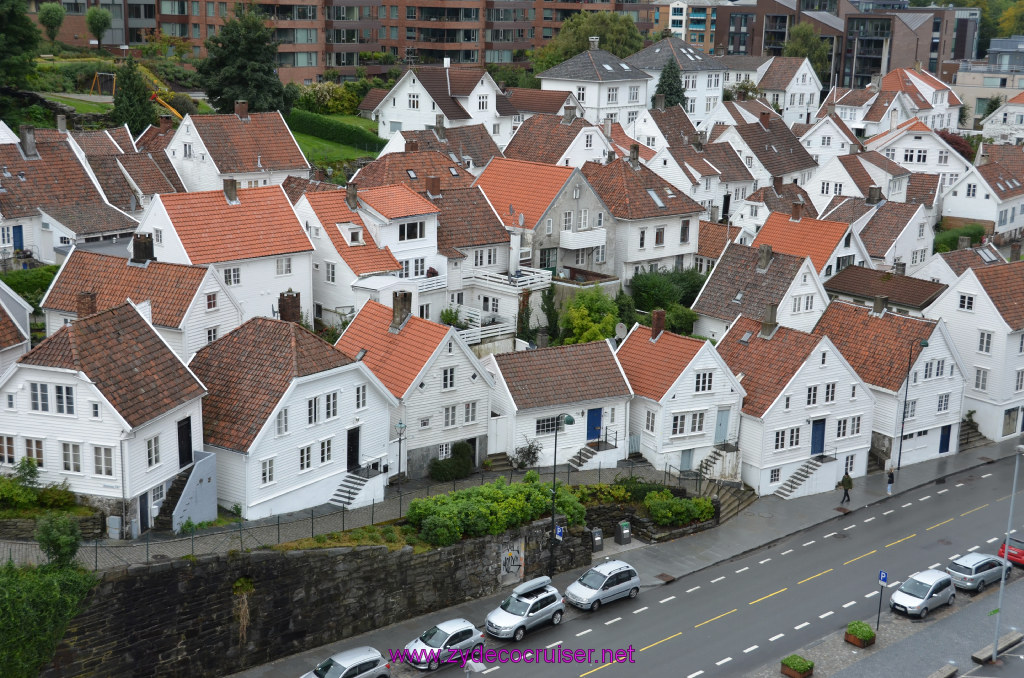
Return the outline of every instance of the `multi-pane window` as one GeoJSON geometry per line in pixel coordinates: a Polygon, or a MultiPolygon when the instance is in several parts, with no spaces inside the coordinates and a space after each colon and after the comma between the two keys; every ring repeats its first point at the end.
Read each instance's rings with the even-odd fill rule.
{"type": "Polygon", "coordinates": [[[656,415],[654,411],[649,410],[646,412],[646,416],[645,429],[649,432],[655,432],[656,426],[656,415]]]}
{"type": "Polygon", "coordinates": [[[447,459],[451,457],[451,443],[440,443],[438,449],[438,459],[442,460],[447,459]]]}
{"type": "Polygon", "coordinates": [[[414,110],[419,109],[419,94],[411,91],[408,95],[408,108],[414,110]]]}
{"type": "Polygon", "coordinates": [[[785,449],[786,437],[786,430],[779,430],[775,432],[774,450],[781,450],[785,449]]]}
{"type": "Polygon", "coordinates": [[[30,395],[31,411],[49,412],[49,393],[47,384],[31,382],[30,385],[30,395]]]}
{"type": "Polygon", "coordinates": [[[25,439],[25,445],[26,457],[34,460],[37,467],[42,468],[43,466],[43,441],[40,439],[25,439]]]}
{"type": "Polygon", "coordinates": [[[75,413],[74,398],[74,388],[70,386],[55,385],[55,395],[56,413],[72,415],[75,413]]]}
{"type": "Polygon", "coordinates": [[[13,436],[0,436],[0,463],[12,465],[15,463],[15,440],[13,436]]]}
{"type": "Polygon", "coordinates": [[[847,436],[848,430],[848,422],[846,418],[842,419],[837,419],[837,427],[836,438],[843,438],[847,436]]]}
{"type": "Polygon", "coordinates": [[[977,390],[983,391],[987,390],[987,383],[988,369],[976,368],[974,388],[977,390]]]}
{"type": "Polygon", "coordinates": [[[672,421],[672,436],[681,435],[685,433],[685,422],[686,414],[674,414],[672,421]]]}
{"type": "Polygon", "coordinates": [[[326,282],[331,283],[336,283],[336,264],[329,262],[325,262],[325,278],[326,282]]]}
{"type": "Polygon", "coordinates": [[[355,405],[356,409],[361,409],[366,407],[367,403],[367,386],[365,385],[360,385],[355,388],[355,405]]]}
{"type": "Polygon", "coordinates": [[[844,467],[845,473],[849,474],[854,471],[855,463],[855,455],[846,455],[844,462],[844,467]]]}
{"type": "Polygon", "coordinates": [[[319,422],[320,411],[319,408],[319,397],[315,397],[307,399],[307,423],[311,425],[319,422]]]}
{"type": "Polygon", "coordinates": [[[959,297],[959,309],[969,311],[973,310],[974,297],[973,295],[961,294],[959,297]]]}
{"type": "Polygon", "coordinates": [[[938,165],[947,165],[949,157],[949,152],[945,150],[940,150],[938,153],[938,165]]]}
{"type": "Polygon", "coordinates": [[[425,228],[425,222],[419,221],[415,222],[403,223],[399,224],[399,241],[404,241],[422,239],[426,237],[425,228]]]}
{"type": "Polygon", "coordinates": [[[68,472],[81,473],[81,454],[80,445],[75,443],[62,443],[63,466],[63,470],[68,472]]]}
{"type": "Polygon", "coordinates": [[[703,432],[704,428],[704,418],[705,416],[703,412],[699,412],[691,415],[690,433],[696,433],[703,432]]]}
{"type": "Polygon", "coordinates": [[[825,385],[824,402],[835,402],[836,383],[829,383],[825,385]]]}
{"type": "Polygon", "coordinates": [[[320,442],[320,457],[321,465],[330,462],[332,458],[332,439],[329,438],[320,442]]]}
{"type": "Polygon", "coordinates": [[[690,219],[685,219],[681,221],[680,230],[680,243],[688,243],[690,236],[690,219]]]}
{"type": "Polygon", "coordinates": [[[571,231],[572,229],[574,218],[574,212],[570,210],[563,213],[563,231],[571,231]]]}
{"type": "Polygon", "coordinates": [[[444,406],[444,428],[453,427],[457,425],[457,406],[444,406]]]}
{"type": "Polygon", "coordinates": [[[984,353],[990,353],[991,351],[992,332],[980,331],[979,336],[978,351],[984,353]]]}
{"type": "MultiPolygon", "coordinates": [[[[938,403],[937,412],[945,412],[949,410],[949,394],[940,394],[938,397],[938,403]]],[[[1018,382],[1021,373],[1019,370],[1018,375],[1018,382]]]]}
{"type": "Polygon", "coordinates": [[[113,466],[112,461],[113,457],[112,448],[104,446],[94,446],[94,471],[96,475],[113,476],[113,466]]]}
{"type": "Polygon", "coordinates": [[[977,193],[977,185],[973,183],[968,183],[966,186],[966,197],[976,197],[977,193]]]}
{"type": "Polygon", "coordinates": [[[1024,390],[1024,369],[1016,370],[1016,375],[1015,390],[1020,391],[1024,390]]]}
{"type": "Polygon", "coordinates": [[[789,447],[795,447],[799,446],[800,442],[800,427],[789,428],[789,447]]]}
{"type": "Polygon", "coordinates": [[[635,103],[639,101],[639,94],[640,86],[629,86],[629,103],[635,103]]]}
{"type": "Polygon", "coordinates": [[[262,460],[261,465],[261,483],[264,485],[272,483],[274,480],[274,458],[262,460]]]}
{"type": "Polygon", "coordinates": [[[206,304],[207,310],[213,310],[217,308],[217,295],[214,291],[214,293],[208,293],[206,296],[206,304]]]}
{"type": "Polygon", "coordinates": [[[212,343],[217,340],[218,331],[216,327],[212,328],[207,328],[207,343],[212,343]]]}
{"type": "Polygon", "coordinates": [[[471,402],[464,405],[464,423],[467,424],[475,422],[477,415],[477,402],[471,402]]]}
{"type": "Polygon", "coordinates": [[[233,267],[224,269],[224,279],[225,285],[229,286],[238,285],[240,282],[240,269],[237,267],[233,267]]]}
{"type": "Polygon", "coordinates": [[[913,419],[916,415],[916,400],[910,400],[905,403],[904,413],[904,419],[913,419]]]}
{"type": "Polygon", "coordinates": [[[544,435],[553,434],[557,426],[557,430],[564,430],[564,426],[558,417],[537,418],[535,427],[536,435],[544,435]]]}
{"type": "Polygon", "coordinates": [[[305,446],[300,448],[299,453],[299,469],[302,471],[310,469],[312,464],[311,459],[311,446],[305,446]]]}
{"type": "Polygon", "coordinates": [[[160,454],[159,437],[157,436],[146,440],[147,452],[147,462],[149,467],[157,466],[160,462],[160,454]]]}
{"type": "Polygon", "coordinates": [[[478,94],[478,111],[484,111],[488,110],[489,102],[489,95],[485,94],[478,94]]]}
{"type": "Polygon", "coordinates": [[[277,435],[285,435],[288,431],[288,409],[281,409],[276,416],[275,426],[277,435]]]}
{"type": "Polygon", "coordinates": [[[324,413],[324,418],[329,419],[337,416],[338,408],[338,392],[331,392],[333,393],[326,394],[324,398],[325,402],[324,413]]]}
{"type": "Polygon", "coordinates": [[[927,361],[924,366],[924,380],[932,379],[933,375],[934,361],[927,361]]]}
{"type": "Polygon", "coordinates": [[[809,406],[816,405],[817,401],[818,386],[811,386],[807,388],[807,400],[806,404],[809,406]]]}
{"type": "Polygon", "coordinates": [[[655,246],[664,246],[665,242],[665,238],[664,227],[657,227],[655,233],[655,246]]]}
{"type": "Polygon", "coordinates": [[[940,377],[944,376],[944,369],[945,359],[940,359],[936,361],[936,368],[935,373],[936,377],[940,377]]]}
{"type": "Polygon", "coordinates": [[[704,392],[711,391],[713,387],[713,373],[710,371],[702,371],[695,374],[695,392],[704,392]]]}
{"type": "Polygon", "coordinates": [[[607,104],[614,104],[618,103],[618,87],[609,87],[607,91],[607,104]]]}
{"type": "Polygon", "coordinates": [[[861,430],[861,419],[860,415],[850,418],[850,435],[859,435],[861,430]]]}
{"type": "Polygon", "coordinates": [[[292,272],[292,264],[291,257],[283,257],[276,259],[276,275],[290,275],[292,272]]]}
{"type": "Polygon", "coordinates": [[[777,468],[770,469],[770,483],[774,484],[781,482],[781,469],[777,468]]]}
{"type": "Polygon", "coordinates": [[[442,389],[451,389],[455,387],[455,367],[451,367],[447,368],[444,368],[442,372],[442,389]]]}

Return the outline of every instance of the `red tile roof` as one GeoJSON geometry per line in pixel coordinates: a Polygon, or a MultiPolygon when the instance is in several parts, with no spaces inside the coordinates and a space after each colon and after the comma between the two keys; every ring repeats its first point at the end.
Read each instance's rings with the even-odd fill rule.
{"type": "Polygon", "coordinates": [[[837,158],[841,165],[842,165],[861,194],[867,197],[870,188],[875,182],[864,167],[858,155],[844,155],[837,158]]]}
{"type": "Polygon", "coordinates": [[[66,325],[19,359],[19,364],[51,367],[82,372],[132,427],[138,427],[179,406],[202,396],[206,390],[131,304],[123,303],[118,306],[66,325]]]}
{"type": "Polygon", "coordinates": [[[245,121],[234,114],[187,116],[187,120],[193,123],[219,173],[295,170],[308,170],[309,165],[280,113],[276,112],[252,112],[245,121]]]}
{"type": "Polygon", "coordinates": [[[516,133],[505,148],[504,157],[509,159],[554,164],[559,160],[573,142],[585,128],[592,129],[595,135],[599,134],[596,127],[583,118],[574,118],[571,123],[564,123],[562,116],[539,114],[530,117],[522,123],[516,133]],[[537,143],[537,139],[543,139],[545,143],[537,143]]]}
{"type": "Polygon", "coordinates": [[[750,246],[756,248],[763,244],[771,245],[773,251],[809,258],[817,271],[823,270],[849,228],[849,224],[803,217],[798,221],[792,221],[790,213],[772,212],[750,246]]]}
{"type": "Polygon", "coordinates": [[[916,117],[914,117],[897,125],[895,129],[885,131],[877,135],[866,140],[865,145],[869,146],[878,142],[889,141],[895,138],[905,132],[910,131],[931,132],[930,128],[916,117]]]}
{"type": "Polygon", "coordinates": [[[466,255],[457,249],[496,245],[507,245],[510,241],[510,235],[500,218],[492,208],[482,190],[476,186],[444,190],[439,197],[433,198],[433,202],[440,210],[438,217],[437,248],[440,253],[449,258],[464,258],[466,255]]]}
{"type": "Polygon", "coordinates": [[[938,253],[958,278],[968,269],[976,269],[1007,262],[994,246],[989,243],[980,247],[960,249],[948,252],[938,253]],[[984,258],[979,254],[979,250],[985,250],[992,255],[991,259],[984,258]]]}
{"type": "Polygon", "coordinates": [[[348,233],[341,230],[337,224],[353,223],[360,226],[364,225],[358,214],[352,212],[347,205],[345,192],[338,191],[307,193],[306,198],[338,253],[356,276],[401,270],[401,266],[388,247],[379,248],[369,230],[364,228],[362,232],[363,245],[351,245],[348,241],[348,233]]]}
{"type": "Polygon", "coordinates": [[[900,389],[907,376],[906,359],[909,353],[913,362],[921,352],[920,341],[930,339],[938,321],[889,312],[879,316],[872,313],[872,308],[834,300],[826,309],[813,331],[817,336],[827,336],[862,379],[869,384],[894,392],[900,389]]]}
{"type": "Polygon", "coordinates": [[[819,215],[805,189],[797,184],[789,183],[777,188],[773,184],[760,188],[749,196],[746,201],[764,204],[770,211],[790,213],[793,202],[803,200],[804,206],[803,211],[804,215],[816,219],[819,215]]]}
{"type": "Polygon", "coordinates": [[[701,340],[682,336],[666,331],[661,332],[655,340],[651,341],[651,329],[637,324],[615,353],[635,394],[660,401],[704,344],[701,340]]]}
{"type": "Polygon", "coordinates": [[[998,162],[990,162],[976,169],[1000,200],[1008,200],[1024,194],[1024,183],[1020,180],[1024,175],[1012,171],[998,162]]]}
{"type": "Polygon", "coordinates": [[[932,174],[920,172],[915,172],[910,175],[908,184],[906,201],[909,203],[921,204],[927,206],[933,206],[941,193],[941,176],[937,174],[932,174]]]}
{"type": "Polygon", "coordinates": [[[750,150],[773,177],[781,177],[789,173],[806,169],[816,168],[817,164],[801,142],[780,117],[773,117],[769,119],[767,128],[763,127],[759,121],[738,125],[734,128],[750,150]]]}
{"type": "Polygon", "coordinates": [[[708,221],[699,220],[698,255],[709,259],[716,260],[720,257],[727,244],[735,241],[742,229],[737,226],[724,225],[708,221]]]}
{"type": "Polygon", "coordinates": [[[283,181],[282,186],[291,203],[296,204],[303,194],[326,191],[335,191],[342,190],[343,187],[329,182],[300,178],[289,175],[283,181]]]}
{"type": "Polygon", "coordinates": [[[506,226],[517,227],[520,213],[524,216],[523,226],[530,231],[535,228],[546,211],[574,172],[574,168],[526,161],[495,158],[477,179],[475,185],[481,188],[506,226]]]}
{"type": "Polygon", "coordinates": [[[452,328],[410,315],[398,333],[389,331],[393,315],[392,309],[372,300],[366,302],[346,328],[334,347],[352,359],[362,350],[366,350],[362,360],[396,398],[400,399],[414,386],[413,382],[452,328]]]}
{"type": "Polygon", "coordinates": [[[576,405],[590,401],[614,397],[629,398],[630,390],[612,350],[605,340],[580,344],[566,345],[494,355],[495,360],[516,407],[521,410],[560,405],[576,405]]]}
{"type": "Polygon", "coordinates": [[[1013,97],[1006,101],[1006,103],[1019,104],[1024,104],[1024,92],[1021,92],[1013,97]]]}
{"type": "Polygon", "coordinates": [[[509,87],[504,91],[509,100],[520,112],[529,113],[561,114],[572,93],[568,91],[552,90],[544,90],[525,88],[509,87]]]}
{"type": "Polygon", "coordinates": [[[826,116],[828,112],[828,106],[831,104],[854,107],[861,107],[869,103],[878,93],[868,88],[854,89],[839,87],[833,87],[832,89],[822,102],[816,114],[816,118],[821,118],[826,116]]]}
{"type": "Polygon", "coordinates": [[[395,219],[412,216],[437,213],[439,210],[428,200],[404,184],[389,185],[359,190],[358,195],[361,200],[387,219],[395,219]]]}
{"type": "Polygon", "coordinates": [[[772,60],[758,84],[758,88],[765,91],[780,90],[786,90],[798,72],[802,64],[806,61],[806,57],[786,57],[776,56],[772,60]]]}
{"type": "Polygon", "coordinates": [[[699,314],[731,322],[740,315],[761,319],[770,304],[781,305],[788,290],[804,264],[804,258],[773,251],[769,266],[765,269],[759,269],[759,250],[752,247],[732,243],[722,253],[691,309],[699,314]]]}
{"type": "Polygon", "coordinates": [[[911,223],[922,209],[920,205],[887,201],[876,208],[874,214],[863,227],[859,235],[870,255],[876,258],[884,258],[889,249],[894,245],[897,238],[911,223]]]}
{"type": "Polygon", "coordinates": [[[877,151],[865,151],[855,155],[863,162],[869,163],[889,174],[895,176],[904,176],[914,174],[910,171],[891,160],[890,160],[877,151]]]}
{"type": "Polygon", "coordinates": [[[822,284],[830,294],[843,294],[865,300],[872,300],[877,296],[886,296],[892,305],[919,309],[923,309],[937,299],[947,286],[943,284],[904,275],[898,275],[890,271],[877,270],[859,266],[848,266],[822,284]]]}
{"type": "MultiPolygon", "coordinates": [[[[208,388],[209,392],[203,403],[204,440],[207,444],[247,453],[256,437],[266,424],[294,379],[330,370],[353,363],[350,359],[317,336],[295,323],[260,317],[252,319],[197,352],[189,366],[208,388]]],[[[292,422],[301,416],[293,410],[292,422]]]]}
{"type": "Polygon", "coordinates": [[[656,153],[655,150],[639,142],[628,135],[619,123],[612,124],[612,142],[614,146],[617,146],[622,156],[628,157],[634,144],[638,146],[639,157],[645,162],[650,161],[656,153]]]}
{"type": "Polygon", "coordinates": [[[3,305],[4,304],[0,304],[0,349],[5,349],[28,341],[29,338],[25,335],[3,305]]]}
{"type": "Polygon", "coordinates": [[[974,268],[975,275],[1004,320],[1014,333],[1024,328],[1024,260],[1005,264],[974,268]]]}
{"type": "Polygon", "coordinates": [[[703,207],[684,193],[680,191],[642,164],[635,169],[624,158],[604,165],[588,161],[582,166],[581,172],[614,216],[618,219],[634,220],[666,216],[695,215],[704,211],[703,207]],[[657,202],[652,194],[657,195],[657,202]]]}
{"type": "Polygon", "coordinates": [[[373,111],[384,99],[388,95],[389,91],[388,89],[378,88],[371,88],[360,102],[358,106],[358,110],[363,111],[373,111]]]}
{"type": "Polygon", "coordinates": [[[362,189],[399,184],[406,184],[416,192],[425,192],[427,176],[436,176],[440,179],[442,191],[449,188],[470,186],[475,177],[462,167],[460,163],[452,161],[449,157],[435,150],[419,150],[391,153],[381,156],[359,170],[352,180],[362,189]]]}
{"type": "Polygon", "coordinates": [[[314,248],[280,185],[237,190],[238,203],[229,204],[223,191],[209,191],[159,196],[191,263],[199,265],[310,251],[314,248]]]}
{"type": "Polygon", "coordinates": [[[439,137],[436,128],[421,130],[407,130],[400,132],[406,143],[406,150],[411,150],[410,142],[416,142],[419,151],[436,151],[443,154],[450,160],[457,162],[460,167],[469,167],[468,158],[474,166],[483,168],[493,157],[502,157],[501,151],[483,124],[475,124],[443,129],[444,138],[439,137]]]}

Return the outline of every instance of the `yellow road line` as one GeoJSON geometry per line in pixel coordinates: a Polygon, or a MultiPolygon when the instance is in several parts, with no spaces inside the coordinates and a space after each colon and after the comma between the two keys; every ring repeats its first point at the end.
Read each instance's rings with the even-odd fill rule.
{"type": "Polygon", "coordinates": [[[580,674],[579,678],[583,678],[602,669],[606,667],[618,663],[616,662],[612,662],[605,664],[582,674],[580,674]]]}
{"type": "Polygon", "coordinates": [[[951,518],[943,522],[941,522],[926,529],[926,531],[929,531],[953,521],[954,519],[951,518]]]}
{"type": "Polygon", "coordinates": [[[960,514],[961,517],[965,516],[969,514],[982,509],[989,506],[987,503],[983,505],[970,510],[964,513],[960,514]]]}
{"type": "Polygon", "coordinates": [[[847,565],[860,559],[868,556],[873,554],[877,552],[877,549],[876,549],[848,561],[844,562],[844,565],[847,565]]]}
{"type": "Polygon", "coordinates": [[[909,535],[909,536],[886,545],[885,548],[887,548],[897,544],[901,543],[914,537],[916,537],[916,533],[909,535]]]}
{"type": "Polygon", "coordinates": [[[661,643],[665,642],[681,635],[682,635],[682,632],[678,632],[678,633],[658,641],[638,650],[641,652],[644,651],[661,643]]]}
{"type": "Polygon", "coordinates": [[[833,567],[829,569],[812,576],[798,582],[798,584],[801,584],[823,575],[833,571],[833,567]]]}
{"type": "Polygon", "coordinates": [[[694,628],[698,628],[704,625],[719,619],[733,613],[737,611],[737,608],[722,614],[694,626],[694,628]]]}
{"type": "Polygon", "coordinates": [[[751,605],[755,604],[785,591],[788,590],[788,587],[779,590],[775,592],[753,601],[747,604],[751,605]]]}

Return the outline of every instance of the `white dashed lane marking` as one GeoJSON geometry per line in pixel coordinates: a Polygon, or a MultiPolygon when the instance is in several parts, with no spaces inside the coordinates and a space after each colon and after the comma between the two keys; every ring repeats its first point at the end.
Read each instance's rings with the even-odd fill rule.
{"type": "Polygon", "coordinates": [[[675,596],[671,596],[666,598],[659,601],[660,605],[670,601],[675,599],[675,596]]]}
{"type": "Polygon", "coordinates": [[[605,625],[610,625],[615,623],[621,620],[621,616],[616,618],[605,622],[605,625]]]}
{"type": "Polygon", "coordinates": [[[941,494],[945,493],[949,491],[948,488],[937,491],[937,494],[941,494]]]}
{"type": "Polygon", "coordinates": [[[999,537],[995,537],[990,539],[985,542],[990,544],[1000,539],[999,537]]]}
{"type": "Polygon", "coordinates": [[[980,547],[981,546],[975,545],[968,549],[967,548],[968,552],[972,552],[979,549],[980,547]]]}
{"type": "Polygon", "coordinates": [[[876,595],[878,595],[878,591],[873,591],[863,596],[866,598],[870,598],[876,595]]]}
{"type": "Polygon", "coordinates": [[[905,503],[907,504],[902,505],[902,508],[906,508],[907,507],[912,506],[912,502],[905,503]]]}
{"type": "Polygon", "coordinates": [[[716,661],[716,666],[720,666],[730,661],[732,661],[732,657],[727,657],[723,659],[717,662],[716,661]]]}
{"type": "Polygon", "coordinates": [[[815,540],[812,540],[808,542],[803,544],[804,547],[806,547],[815,543],[815,540]]]}
{"type": "Polygon", "coordinates": [[[919,498],[918,501],[924,501],[930,498],[931,495],[926,495],[926,496],[919,498]]]}
{"type": "Polygon", "coordinates": [[[769,639],[769,642],[773,642],[783,637],[784,637],[785,634],[781,633],[774,636],[769,639]]]}
{"type": "Polygon", "coordinates": [[[887,586],[887,588],[892,588],[900,584],[901,582],[900,580],[896,580],[887,586]]]}
{"type": "Polygon", "coordinates": [[[638,614],[649,609],[646,606],[634,611],[633,610],[633,614],[638,614]]]}
{"type": "Polygon", "coordinates": [[[809,622],[805,622],[801,624],[794,627],[794,630],[799,630],[805,627],[809,626],[809,622]]]}
{"type": "Polygon", "coordinates": [[[588,629],[576,634],[576,638],[587,634],[591,632],[593,630],[591,629],[588,629]]]}
{"type": "Polygon", "coordinates": [[[837,532],[832,532],[824,536],[825,540],[826,539],[837,534],[837,532]]]}
{"type": "Polygon", "coordinates": [[[753,651],[759,648],[759,646],[758,645],[754,645],[747,648],[743,651],[745,654],[753,651]]]}
{"type": "Polygon", "coordinates": [[[847,608],[856,604],[856,601],[850,601],[842,606],[843,608],[847,608]]]}
{"type": "Polygon", "coordinates": [[[772,559],[770,558],[766,558],[766,559],[759,561],[758,565],[759,564],[764,564],[770,561],[772,559]]]}
{"type": "Polygon", "coordinates": [[[700,589],[700,585],[693,587],[692,588],[687,590],[686,593],[690,593],[699,589],[700,589]]]}
{"type": "Polygon", "coordinates": [[[749,567],[744,567],[736,571],[737,575],[738,574],[743,572],[749,570],[749,567]]]}
{"type": "Polygon", "coordinates": [[[687,678],[696,678],[704,674],[704,670],[699,670],[699,671],[692,673],[687,676],[687,678]]]}
{"type": "Polygon", "coordinates": [[[550,649],[558,645],[562,644],[562,640],[560,640],[546,646],[546,649],[550,649]]]}
{"type": "Polygon", "coordinates": [[[720,581],[725,579],[725,576],[722,576],[712,580],[711,581],[710,583],[716,583],[720,581]]]}
{"type": "Polygon", "coordinates": [[[963,483],[958,483],[954,486],[957,487],[961,487],[965,484],[963,483]]]}
{"type": "Polygon", "coordinates": [[[936,563],[929,566],[928,569],[933,569],[937,568],[941,566],[941,563],[936,563]]]}
{"type": "Polygon", "coordinates": [[[954,560],[960,557],[961,554],[957,553],[949,557],[948,560],[954,560]]]}
{"type": "Polygon", "coordinates": [[[876,517],[872,517],[868,518],[863,521],[864,523],[868,523],[874,520],[875,518],[876,517]]]}
{"type": "Polygon", "coordinates": [[[882,514],[884,517],[884,515],[888,515],[895,511],[893,510],[895,509],[890,509],[892,510],[887,511],[882,514]]]}
{"type": "Polygon", "coordinates": [[[823,619],[828,617],[832,615],[834,611],[829,611],[821,615],[819,615],[819,619],[823,619]]]}
{"type": "Polygon", "coordinates": [[[788,550],[783,552],[779,555],[786,555],[792,552],[793,550],[794,549],[790,549],[788,550]]]}
{"type": "Polygon", "coordinates": [[[981,478],[986,478],[991,476],[992,474],[993,473],[988,473],[983,475],[982,474],[981,478]]]}
{"type": "Polygon", "coordinates": [[[501,668],[500,666],[495,666],[490,668],[483,671],[482,673],[485,674],[495,671],[501,668]]]}

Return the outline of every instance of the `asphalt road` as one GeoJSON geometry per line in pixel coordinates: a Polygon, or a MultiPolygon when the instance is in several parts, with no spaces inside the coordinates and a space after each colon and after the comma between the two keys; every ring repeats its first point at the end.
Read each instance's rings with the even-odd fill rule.
{"type": "MultiPolygon", "coordinates": [[[[484,672],[494,678],[525,676],[563,676],[570,678],[634,676],[638,670],[648,675],[696,676],[735,676],[781,657],[857,619],[875,621],[880,596],[878,570],[887,570],[891,587],[882,592],[882,615],[891,615],[887,603],[892,588],[913,572],[930,567],[942,568],[958,555],[972,551],[995,552],[1006,524],[1013,460],[1003,460],[848,514],[731,561],[707,568],[664,586],[645,588],[637,599],[613,602],[594,614],[570,608],[561,626],[538,629],[518,644],[488,639],[488,648],[510,650],[593,650],[590,663],[487,662],[484,672]],[[634,662],[601,662],[602,650],[630,650],[634,662]]],[[[382,651],[398,649],[433,622],[462,615],[481,625],[479,601],[348,639],[346,647],[369,643],[382,651]]],[[[300,675],[311,666],[298,669],[295,657],[237,674],[249,677],[300,675]]],[[[955,607],[930,612],[924,627],[956,613],[955,607]]],[[[397,677],[419,675],[414,668],[392,664],[397,677]]],[[[442,675],[462,675],[461,667],[443,667],[442,675]]],[[[1017,516],[1024,516],[1020,490],[1017,502],[1017,516]]],[[[568,581],[564,575],[554,580],[561,590],[568,581]]],[[[960,601],[973,594],[957,592],[960,601]]],[[[993,588],[981,595],[998,595],[993,588]]],[[[497,596],[487,608],[499,603],[497,596]]]]}

